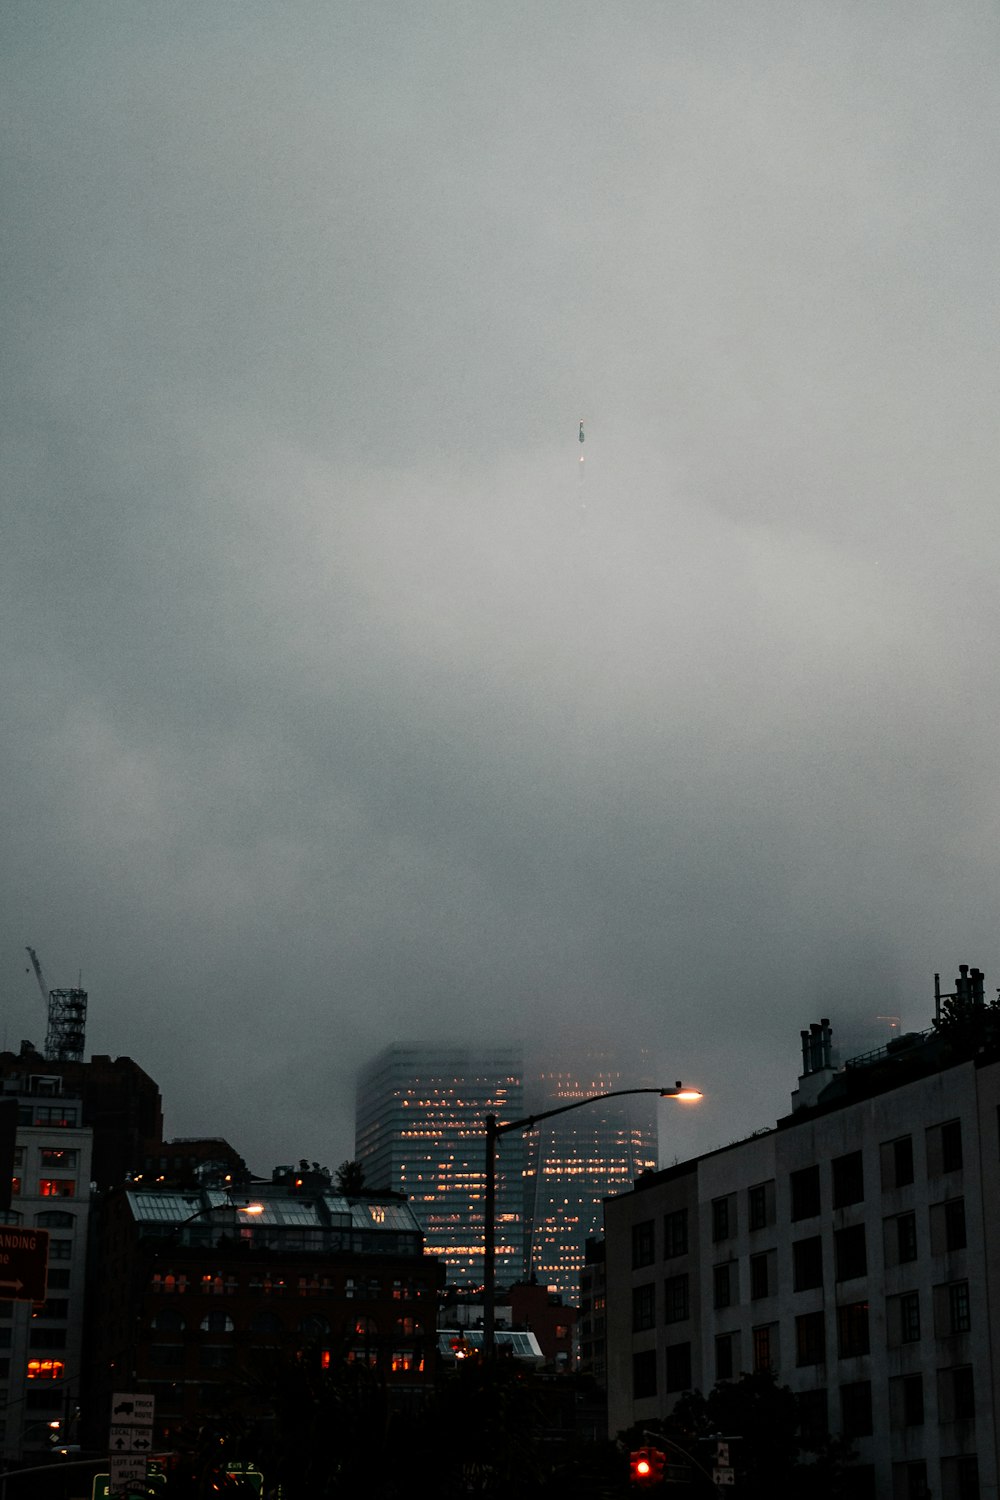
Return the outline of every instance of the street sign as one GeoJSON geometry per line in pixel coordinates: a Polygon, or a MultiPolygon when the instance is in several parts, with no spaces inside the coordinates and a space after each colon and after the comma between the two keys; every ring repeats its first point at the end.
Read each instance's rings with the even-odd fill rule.
{"type": "Polygon", "coordinates": [[[258,1495],[262,1494],[263,1486],[263,1475],[252,1462],[226,1461],[225,1472],[229,1477],[243,1481],[258,1495]]]}
{"type": "Polygon", "coordinates": [[[154,1419],[154,1399],[152,1395],[137,1393],[114,1393],[112,1397],[111,1414],[112,1421],[117,1425],[142,1426],[151,1426],[154,1419]]]}
{"type": "Polygon", "coordinates": [[[145,1455],[152,1447],[154,1408],[154,1397],[143,1393],[116,1392],[112,1395],[109,1443],[109,1486],[111,1495],[128,1496],[133,1487],[145,1484],[147,1472],[147,1461],[145,1455]]]}
{"type": "Polygon", "coordinates": [[[150,1427],[128,1426],[111,1426],[109,1434],[109,1450],[111,1454],[126,1453],[139,1453],[148,1454],[152,1449],[152,1436],[150,1427]]]}
{"type": "MultiPolygon", "coordinates": [[[[136,1500],[146,1500],[149,1486],[163,1487],[166,1483],[166,1475],[161,1471],[147,1469],[142,1479],[136,1487],[128,1492],[130,1496],[134,1495],[136,1500]]],[[[113,1500],[109,1474],[98,1474],[94,1476],[91,1500],[113,1500]]]]}
{"type": "Polygon", "coordinates": [[[41,1302],[45,1300],[49,1237],[48,1231],[12,1226],[0,1226],[0,1299],[7,1300],[41,1302]]]}
{"type": "Polygon", "coordinates": [[[718,1466],[727,1468],[730,1464],[730,1451],[728,1441],[719,1441],[717,1444],[715,1461],[718,1466]]]}
{"type": "Polygon", "coordinates": [[[730,1486],[735,1485],[735,1471],[732,1467],[724,1466],[718,1466],[713,1471],[713,1481],[718,1486],[730,1486]]]}
{"type": "Polygon", "coordinates": [[[691,1484],[694,1472],[691,1463],[675,1462],[665,1465],[663,1476],[665,1484],[691,1484]]]}

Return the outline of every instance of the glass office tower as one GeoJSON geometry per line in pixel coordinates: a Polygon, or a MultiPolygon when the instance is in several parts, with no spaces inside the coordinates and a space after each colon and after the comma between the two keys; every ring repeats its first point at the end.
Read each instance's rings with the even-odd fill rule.
{"type": "MultiPolygon", "coordinates": [[[[472,1291],[483,1284],[485,1153],[484,1119],[492,1112],[501,1122],[524,1115],[522,1047],[515,1045],[460,1047],[412,1044],[388,1048],[363,1070],[357,1087],[355,1156],[364,1169],[366,1189],[388,1188],[404,1193],[424,1231],[426,1250],[444,1260],[449,1285],[472,1291]]],[[[525,1265],[523,1195],[525,1149],[522,1137],[515,1132],[499,1140],[496,1211],[496,1280],[500,1287],[522,1279],[525,1265]]]]}

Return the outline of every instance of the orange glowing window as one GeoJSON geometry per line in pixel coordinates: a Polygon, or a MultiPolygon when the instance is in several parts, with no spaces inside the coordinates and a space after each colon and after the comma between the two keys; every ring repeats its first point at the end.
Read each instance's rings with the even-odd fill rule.
{"type": "Polygon", "coordinates": [[[12,1195],[15,1196],[20,1195],[21,1191],[21,1179],[18,1177],[12,1177],[12,1195]]]}
{"type": "Polygon", "coordinates": [[[75,1181],[66,1179],[41,1179],[39,1185],[39,1194],[44,1197],[51,1196],[73,1197],[75,1193],[75,1181]]]}
{"type": "Polygon", "coordinates": [[[50,1359],[33,1359],[28,1361],[27,1376],[28,1380],[37,1379],[63,1379],[65,1366],[63,1361],[50,1359]]]}

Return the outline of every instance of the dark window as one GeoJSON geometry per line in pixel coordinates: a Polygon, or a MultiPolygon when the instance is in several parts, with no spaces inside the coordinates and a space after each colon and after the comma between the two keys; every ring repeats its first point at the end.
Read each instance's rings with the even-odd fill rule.
{"type": "Polygon", "coordinates": [[[776,1362],[776,1325],[759,1325],[752,1330],[753,1352],[753,1368],[755,1373],[766,1371],[774,1367],[776,1362]]]}
{"type": "Polygon", "coordinates": [[[845,1437],[860,1437],[872,1434],[872,1418],[871,1385],[869,1381],[859,1381],[846,1384],[840,1386],[841,1408],[841,1428],[845,1437]]]}
{"type": "Polygon", "coordinates": [[[649,1329],[655,1326],[655,1287],[651,1282],[632,1289],[632,1325],[633,1331],[640,1331],[649,1329]]]}
{"type": "Polygon", "coordinates": [[[957,1120],[941,1125],[941,1160],[943,1172],[951,1172],[961,1169],[963,1165],[963,1150],[962,1145],[961,1122],[957,1120]]]}
{"type": "Polygon", "coordinates": [[[861,1151],[856,1151],[833,1159],[832,1166],[833,1206],[836,1208],[863,1201],[864,1195],[863,1160],[861,1151]]]}
{"type": "Polygon", "coordinates": [[[805,1440],[812,1440],[809,1444],[820,1441],[826,1437],[828,1429],[827,1392],[823,1387],[799,1393],[797,1397],[797,1407],[800,1432],[805,1440]]]}
{"type": "Polygon", "coordinates": [[[822,1243],[820,1235],[793,1242],[793,1257],[794,1291],[800,1291],[823,1285],[822,1267],[822,1243]]]}
{"type": "Polygon", "coordinates": [[[839,1306],[837,1310],[838,1352],[840,1358],[850,1358],[869,1354],[869,1310],[867,1301],[839,1306]]]}
{"type": "Polygon", "coordinates": [[[894,1500],[931,1500],[931,1493],[927,1486],[926,1460],[913,1460],[907,1462],[893,1465],[893,1486],[894,1500]]]}
{"type": "Polygon", "coordinates": [[[892,1144],[894,1175],[894,1187],[899,1187],[911,1184],[914,1180],[914,1166],[912,1137],[906,1136],[895,1140],[892,1144]]]}
{"type": "Polygon", "coordinates": [[[656,1367],[656,1350],[647,1350],[633,1353],[633,1399],[641,1399],[655,1396],[657,1392],[656,1367]]]}
{"type": "Polygon", "coordinates": [[[900,1342],[917,1342],[920,1337],[920,1318],[919,1295],[915,1290],[901,1295],[898,1300],[900,1323],[900,1342]]]}
{"type": "Polygon", "coordinates": [[[923,1377],[919,1373],[902,1377],[902,1418],[904,1426],[922,1426],[924,1422],[924,1406],[923,1377]]]}
{"type": "Polygon", "coordinates": [[[687,1210],[683,1208],[667,1213],[664,1217],[664,1257],[668,1259],[687,1254],[688,1246],[687,1210]]]}
{"type": "Polygon", "coordinates": [[[713,1272],[713,1305],[717,1310],[729,1307],[734,1302],[733,1279],[733,1272],[736,1262],[727,1262],[715,1266],[713,1272]]]}
{"type": "Polygon", "coordinates": [[[791,1217],[793,1221],[816,1216],[820,1213],[820,1175],[818,1165],[792,1172],[790,1176],[791,1200],[791,1217]]]}
{"type": "Polygon", "coordinates": [[[895,1221],[896,1229],[896,1240],[897,1262],[902,1263],[913,1261],[917,1258],[917,1245],[916,1216],[912,1211],[898,1216],[895,1221]]]}
{"type": "Polygon", "coordinates": [[[727,1239],[735,1233],[736,1228],[734,1206],[734,1194],[712,1200],[712,1238],[715,1243],[727,1239]]]}
{"type": "Polygon", "coordinates": [[[690,1315],[689,1280],[687,1273],[670,1276],[664,1281],[664,1316],[667,1323],[686,1320],[690,1315]]]}
{"type": "Polygon", "coordinates": [[[29,1338],[29,1348],[34,1349],[62,1349],[66,1347],[66,1330],[33,1327],[30,1331],[29,1338]]]}
{"type": "Polygon", "coordinates": [[[176,1367],[181,1366],[184,1362],[185,1349],[183,1344],[150,1344],[148,1348],[148,1357],[152,1365],[176,1367]]]}
{"type": "Polygon", "coordinates": [[[968,1283],[963,1281],[954,1283],[949,1286],[949,1309],[950,1331],[954,1333],[968,1332],[971,1327],[971,1322],[968,1283]]]}
{"type": "Polygon", "coordinates": [[[755,1300],[767,1297],[770,1291],[769,1282],[769,1257],[767,1251],[750,1256],[750,1297],[755,1300]]]}
{"type": "Polygon", "coordinates": [[[947,1201],[944,1205],[944,1219],[945,1243],[947,1251],[955,1251],[966,1247],[967,1241],[964,1197],[947,1201]]]}
{"type": "Polygon", "coordinates": [[[691,1346],[688,1341],[674,1345],[668,1345],[666,1351],[666,1391],[671,1392],[691,1389],[691,1346]]]}
{"type": "Polygon", "coordinates": [[[955,1420],[970,1420],[975,1418],[975,1399],[973,1370],[971,1366],[954,1368],[951,1372],[953,1414],[955,1420]]]}
{"type": "Polygon", "coordinates": [[[734,1338],[733,1334],[725,1334],[715,1337],[715,1376],[717,1381],[733,1379],[734,1359],[733,1348],[734,1338]]]}
{"type": "Polygon", "coordinates": [[[653,1263],[655,1256],[654,1225],[652,1220],[633,1225],[632,1230],[632,1268],[640,1268],[653,1263]]]}
{"type": "Polygon", "coordinates": [[[835,1231],[834,1240],[836,1279],[840,1281],[858,1278],[867,1274],[867,1264],[865,1234],[865,1228],[863,1224],[835,1231]]]}
{"type": "Polygon", "coordinates": [[[825,1318],[821,1310],[796,1317],[795,1323],[796,1333],[796,1363],[798,1367],[822,1364],[825,1360],[825,1318]]]}
{"type": "Polygon", "coordinates": [[[766,1227],[775,1221],[774,1204],[774,1183],[771,1181],[748,1188],[748,1225],[750,1230],[758,1230],[766,1227]]]}

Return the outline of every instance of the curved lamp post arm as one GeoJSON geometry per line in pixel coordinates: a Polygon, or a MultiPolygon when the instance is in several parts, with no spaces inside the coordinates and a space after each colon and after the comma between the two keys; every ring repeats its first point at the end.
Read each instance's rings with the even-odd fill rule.
{"type": "Polygon", "coordinates": [[[540,1122],[596,1102],[629,1095],[648,1094],[690,1102],[702,1098],[701,1091],[686,1087],[679,1079],[673,1088],[646,1087],[616,1090],[575,1100],[565,1105],[538,1112],[513,1121],[498,1122],[494,1114],[485,1117],[486,1152],[484,1208],[484,1293],[483,1297],[484,1357],[491,1360],[495,1351],[495,1212],[496,1190],[496,1145],[498,1137],[511,1132],[529,1130],[540,1122]]]}

